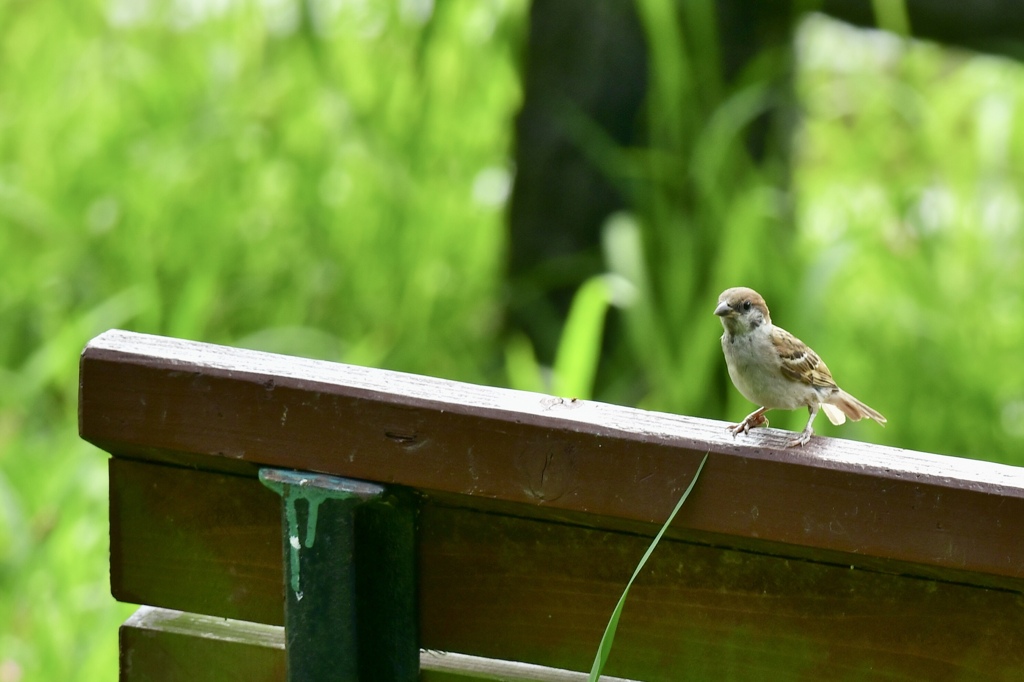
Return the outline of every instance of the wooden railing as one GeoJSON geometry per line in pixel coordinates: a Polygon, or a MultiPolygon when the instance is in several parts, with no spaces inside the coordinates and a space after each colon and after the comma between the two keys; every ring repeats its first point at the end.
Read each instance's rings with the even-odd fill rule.
{"type": "Polygon", "coordinates": [[[378,508],[398,511],[383,525],[354,536],[356,559],[369,561],[343,604],[361,614],[353,633],[338,635],[358,649],[356,673],[331,660],[336,679],[414,679],[422,662],[421,679],[578,679],[549,669],[588,671],[606,621],[632,570],[708,452],[710,456],[695,489],[629,595],[607,671],[636,680],[731,679],[1024,679],[1024,469],[820,437],[787,451],[787,433],[765,428],[733,440],[720,422],[112,330],[91,341],[81,357],[81,436],[110,453],[111,583],[116,599],[145,606],[121,628],[122,680],[262,680],[301,679],[284,648],[335,636],[314,612],[302,623],[286,614],[331,600],[305,596],[289,578],[289,547],[305,546],[281,508],[289,503],[259,481],[260,472],[319,474],[381,485],[378,508]],[[377,602],[361,602],[376,583],[377,602]]]}

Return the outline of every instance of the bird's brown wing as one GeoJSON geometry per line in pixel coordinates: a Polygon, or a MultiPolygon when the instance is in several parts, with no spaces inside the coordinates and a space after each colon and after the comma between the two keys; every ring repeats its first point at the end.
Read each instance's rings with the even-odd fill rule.
{"type": "Polygon", "coordinates": [[[781,359],[781,372],[789,378],[812,386],[826,388],[837,388],[828,368],[818,355],[805,344],[788,332],[778,327],[774,327],[772,331],[772,341],[781,359]]]}

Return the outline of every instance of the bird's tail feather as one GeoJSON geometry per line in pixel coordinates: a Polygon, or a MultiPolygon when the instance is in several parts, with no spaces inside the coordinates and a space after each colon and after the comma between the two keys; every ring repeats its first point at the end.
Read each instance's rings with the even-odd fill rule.
{"type": "Polygon", "coordinates": [[[824,412],[832,424],[837,426],[843,424],[846,420],[846,416],[840,408],[828,403],[822,403],[821,407],[824,412]]]}
{"type": "Polygon", "coordinates": [[[853,422],[865,418],[870,418],[883,425],[887,422],[886,418],[878,412],[844,391],[840,390],[836,394],[830,397],[828,403],[821,406],[832,423],[837,425],[845,422],[845,417],[849,417],[853,422]]]}

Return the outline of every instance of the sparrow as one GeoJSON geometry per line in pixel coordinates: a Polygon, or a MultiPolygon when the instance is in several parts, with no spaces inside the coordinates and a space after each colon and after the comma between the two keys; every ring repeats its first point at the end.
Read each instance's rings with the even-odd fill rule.
{"type": "Polygon", "coordinates": [[[764,299],[754,290],[742,286],[725,290],[719,297],[714,314],[720,317],[724,330],[721,341],[730,377],[736,387],[743,396],[760,407],[738,424],[727,427],[733,435],[768,424],[765,412],[772,409],[796,409],[805,405],[810,413],[807,423],[800,436],[788,443],[787,447],[801,446],[807,443],[813,433],[812,423],[821,408],[833,425],[840,425],[849,417],[853,422],[868,417],[883,425],[887,422],[881,414],[838,387],[826,365],[812,349],[784,329],[773,324],[764,299]]]}

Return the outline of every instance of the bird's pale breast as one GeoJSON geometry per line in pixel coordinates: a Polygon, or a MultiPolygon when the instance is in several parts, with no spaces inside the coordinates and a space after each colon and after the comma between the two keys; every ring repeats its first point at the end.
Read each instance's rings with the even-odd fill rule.
{"type": "Polygon", "coordinates": [[[820,398],[816,389],[811,386],[786,377],[781,370],[781,361],[767,334],[756,332],[739,335],[722,335],[722,345],[730,376],[735,386],[745,398],[758,405],[772,409],[793,409],[819,402],[820,398]]]}

